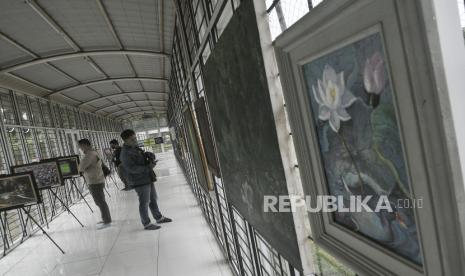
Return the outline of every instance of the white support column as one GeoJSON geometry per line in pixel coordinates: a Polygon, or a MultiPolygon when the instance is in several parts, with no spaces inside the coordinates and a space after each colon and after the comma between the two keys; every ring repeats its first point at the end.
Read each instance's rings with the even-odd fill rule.
{"type": "MultiPolygon", "coordinates": [[[[261,0],[254,0],[254,4],[259,32],[262,51],[270,96],[277,133],[281,156],[283,164],[289,195],[293,197],[298,197],[300,201],[305,200],[302,184],[296,158],[294,145],[287,119],[284,103],[284,97],[279,77],[278,69],[273,48],[268,18],[266,11],[265,1],[261,0]]],[[[294,206],[295,210],[293,216],[301,259],[304,275],[309,275],[317,272],[313,259],[312,245],[309,239],[311,232],[310,225],[305,204],[299,204],[299,206],[294,206]]]]}
{"type": "Polygon", "coordinates": [[[458,206],[458,220],[460,220],[462,235],[462,240],[456,242],[462,242],[462,245],[465,249],[465,197],[463,192],[465,181],[465,110],[464,106],[465,102],[465,81],[463,74],[465,71],[465,50],[463,34],[460,24],[460,20],[457,3],[456,1],[431,0],[418,0],[423,16],[423,22],[427,36],[427,47],[432,60],[431,65],[438,95],[438,102],[440,106],[443,123],[444,131],[447,138],[447,153],[449,157],[453,172],[451,178],[454,182],[449,184],[454,186],[454,192],[458,206]]]}

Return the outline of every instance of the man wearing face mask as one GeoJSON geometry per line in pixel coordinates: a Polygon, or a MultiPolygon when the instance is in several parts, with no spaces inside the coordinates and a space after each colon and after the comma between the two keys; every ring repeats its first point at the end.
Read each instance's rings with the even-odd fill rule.
{"type": "Polygon", "coordinates": [[[143,150],[138,147],[135,131],[127,129],[121,133],[121,138],[124,140],[124,144],[122,148],[120,158],[123,169],[124,176],[129,185],[136,191],[139,199],[139,212],[144,229],[149,230],[156,230],[160,228],[160,226],[156,224],[152,224],[148,212],[149,207],[154,218],[158,224],[171,222],[172,220],[162,215],[157,204],[157,197],[153,181],[155,181],[153,169],[155,165],[155,162],[148,162],[143,150]]]}

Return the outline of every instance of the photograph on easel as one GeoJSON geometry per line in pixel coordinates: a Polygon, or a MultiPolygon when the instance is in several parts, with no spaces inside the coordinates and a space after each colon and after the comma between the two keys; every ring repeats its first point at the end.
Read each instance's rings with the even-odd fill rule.
{"type": "Polygon", "coordinates": [[[26,172],[24,173],[8,175],[0,175],[0,210],[7,210],[20,208],[26,206],[33,205],[41,202],[34,176],[32,172],[26,172]]]}
{"type": "Polygon", "coordinates": [[[78,168],[80,160],[78,155],[72,155],[74,156],[58,157],[57,160],[61,174],[64,179],[79,177],[80,175],[78,168]]]}
{"type": "Polygon", "coordinates": [[[61,172],[59,168],[57,160],[42,160],[41,162],[15,166],[12,166],[11,169],[14,173],[28,172],[32,171],[34,175],[37,185],[39,189],[46,189],[59,186],[64,185],[63,176],[62,178],[61,172]]]}

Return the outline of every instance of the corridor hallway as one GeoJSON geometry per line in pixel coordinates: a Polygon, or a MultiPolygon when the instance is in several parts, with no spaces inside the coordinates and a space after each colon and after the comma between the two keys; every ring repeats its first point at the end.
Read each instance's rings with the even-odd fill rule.
{"type": "Polygon", "coordinates": [[[10,276],[63,275],[69,276],[76,275],[133,275],[142,276],[146,275],[171,276],[184,275],[197,276],[228,276],[232,273],[225,259],[179,166],[172,152],[157,154],[159,161],[155,171],[159,177],[156,183],[160,208],[165,215],[173,219],[172,223],[163,225],[159,231],[143,231],[139,219],[137,195],[132,191],[126,192],[117,190],[113,184],[109,185],[110,198],[107,197],[113,219],[112,227],[101,230],[96,230],[96,223],[100,220],[98,211],[90,196],[86,197],[94,211],[93,215],[82,200],[71,209],[84,225],[84,229],[67,213],[62,214],[50,224],[49,234],[66,251],[65,256],[42,234],[38,232],[2,259],[0,263],[0,275],[10,276]]]}

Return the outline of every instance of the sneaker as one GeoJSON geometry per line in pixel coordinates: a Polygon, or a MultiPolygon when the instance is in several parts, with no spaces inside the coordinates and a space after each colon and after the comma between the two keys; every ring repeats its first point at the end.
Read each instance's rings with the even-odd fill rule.
{"type": "Polygon", "coordinates": [[[172,219],[165,217],[160,218],[158,221],[157,219],[157,223],[167,223],[172,222],[172,219]]]}
{"type": "Polygon", "coordinates": [[[100,224],[97,228],[97,230],[101,230],[107,228],[111,226],[111,223],[104,223],[100,224]]]}
{"type": "Polygon", "coordinates": [[[143,227],[145,228],[143,229],[148,230],[157,230],[161,228],[160,226],[153,224],[149,224],[143,227]]]}

